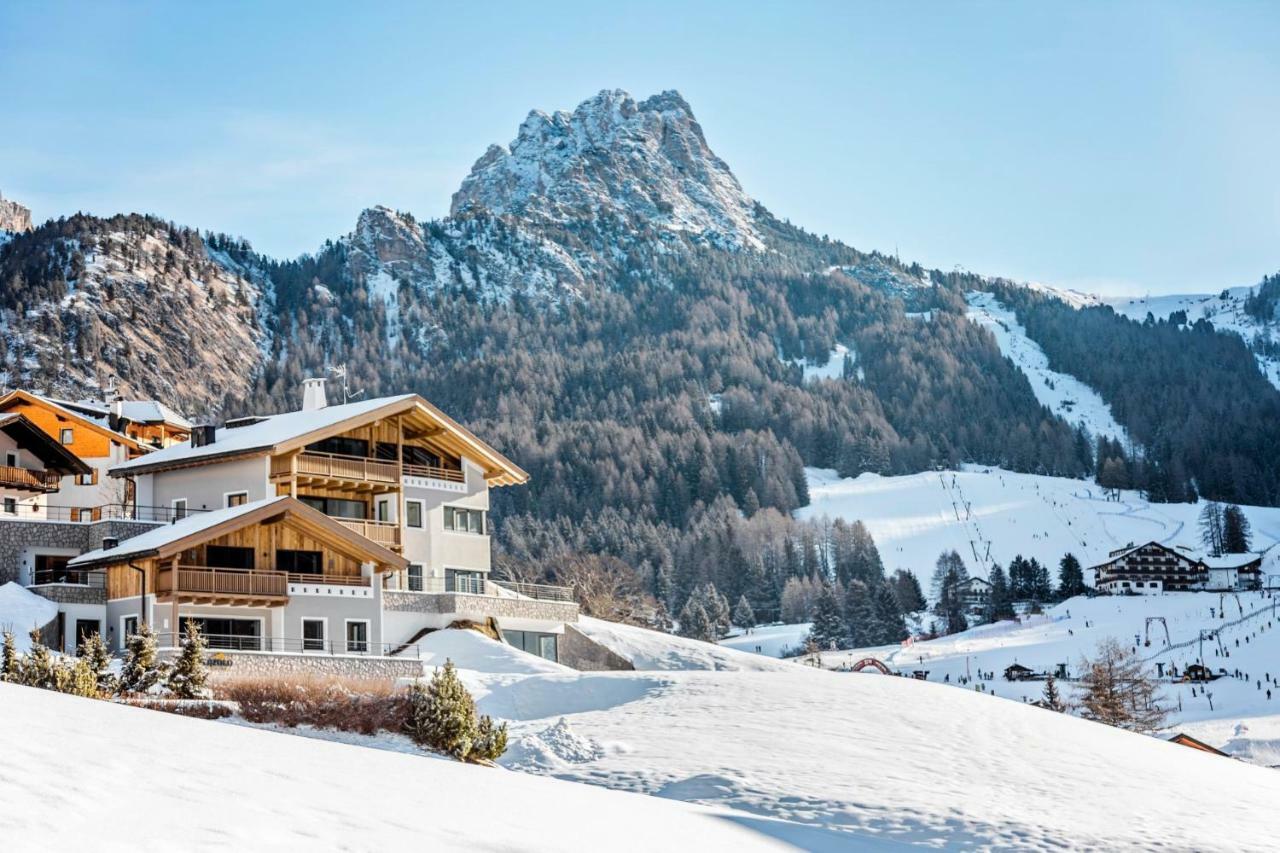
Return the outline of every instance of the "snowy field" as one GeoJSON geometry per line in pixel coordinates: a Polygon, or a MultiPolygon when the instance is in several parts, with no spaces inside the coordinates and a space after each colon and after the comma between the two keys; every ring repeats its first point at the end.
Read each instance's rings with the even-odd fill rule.
{"type": "MultiPolygon", "coordinates": [[[[994,468],[967,466],[962,470],[889,477],[871,474],[841,479],[830,469],[807,469],[811,504],[796,513],[800,518],[830,517],[864,521],[877,542],[887,573],[901,567],[915,571],[926,588],[937,557],[944,550],[956,549],[973,575],[984,576],[991,559],[1006,567],[1015,554],[1036,558],[1049,566],[1056,580],[1057,563],[1065,552],[1073,552],[1086,568],[1105,559],[1110,551],[1131,543],[1154,541],[1198,547],[1198,504],[1150,504],[1138,492],[1122,491],[1119,502],[1107,500],[1095,482],[1009,472],[994,468]]],[[[1277,571],[1274,564],[1280,553],[1280,507],[1243,507],[1253,529],[1253,549],[1267,552],[1263,571],[1277,571]]]]}
{"type": "MultiPolygon", "coordinates": [[[[719,670],[666,669],[619,673],[488,674],[463,670],[484,711],[512,721],[512,746],[501,763],[513,769],[778,818],[795,831],[788,839],[806,850],[845,850],[881,844],[1032,849],[1143,849],[1274,850],[1277,828],[1271,815],[1280,780],[1273,772],[1002,699],[928,682],[823,671],[790,663],[761,672],[745,655],[723,648],[719,670]],[[1152,791],[1151,780],[1160,779],[1159,792],[1188,791],[1181,797],[1152,791]]],[[[616,650],[643,649],[647,659],[666,638],[641,629],[613,626],[616,650]]],[[[677,666],[683,653],[662,657],[667,666],[677,666]]]]}
{"type": "Polygon", "coordinates": [[[786,653],[803,647],[811,627],[811,623],[804,623],[761,626],[744,633],[737,633],[720,641],[720,645],[741,651],[756,653],[772,657],[782,657],[786,653]]]}
{"type": "Polygon", "coordinates": [[[1075,377],[1050,369],[1048,358],[1038,343],[1029,338],[1012,310],[1004,306],[992,293],[973,292],[965,295],[970,308],[968,318],[992,332],[1003,355],[1012,360],[1026,376],[1038,401],[1072,425],[1083,423],[1092,435],[1104,435],[1126,442],[1126,432],[1115,420],[1109,406],[1097,392],[1075,377]]]}
{"type": "Polygon", "coordinates": [[[70,850],[403,850],[546,851],[695,849],[712,850],[787,849],[770,833],[776,822],[506,771],[187,718],[0,683],[0,838],[5,851],[70,850]],[[127,792],[127,803],[113,793],[127,792]]]}

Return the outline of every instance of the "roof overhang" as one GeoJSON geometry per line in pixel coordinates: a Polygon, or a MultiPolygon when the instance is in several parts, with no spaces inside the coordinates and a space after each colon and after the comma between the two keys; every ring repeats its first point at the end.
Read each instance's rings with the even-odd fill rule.
{"type": "Polygon", "coordinates": [[[103,435],[131,449],[144,453],[152,449],[126,435],[112,430],[56,402],[21,389],[16,389],[0,398],[0,411],[5,411],[17,401],[49,409],[59,416],[103,435]]]}
{"type": "Polygon", "coordinates": [[[49,470],[64,474],[90,474],[92,470],[90,466],[22,414],[18,413],[7,413],[0,416],[0,430],[12,437],[19,446],[35,454],[45,466],[49,470]]]}

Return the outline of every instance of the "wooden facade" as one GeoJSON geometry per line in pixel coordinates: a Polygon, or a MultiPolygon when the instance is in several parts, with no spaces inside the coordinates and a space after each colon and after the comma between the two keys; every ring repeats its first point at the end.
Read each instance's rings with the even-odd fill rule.
{"type": "Polygon", "coordinates": [[[100,424],[37,396],[21,390],[16,390],[0,398],[0,411],[21,413],[53,439],[63,443],[72,452],[82,459],[105,459],[111,456],[112,445],[124,446],[130,459],[146,451],[137,440],[110,430],[100,424]],[[70,430],[71,443],[62,442],[62,430],[70,430]]]}

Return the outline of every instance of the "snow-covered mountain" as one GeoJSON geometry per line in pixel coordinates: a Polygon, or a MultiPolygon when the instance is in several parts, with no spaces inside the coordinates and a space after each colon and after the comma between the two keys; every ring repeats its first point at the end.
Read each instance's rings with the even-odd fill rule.
{"type": "Polygon", "coordinates": [[[747,196],[727,165],[712,152],[690,108],[677,91],[667,91],[639,102],[623,90],[602,91],[570,112],[531,112],[508,148],[493,145],[477,162],[452,199],[452,215],[476,211],[568,228],[608,224],[636,234],[654,229],[681,232],[722,246],[760,248],[765,244],[756,226],[755,203],[747,196]]]}

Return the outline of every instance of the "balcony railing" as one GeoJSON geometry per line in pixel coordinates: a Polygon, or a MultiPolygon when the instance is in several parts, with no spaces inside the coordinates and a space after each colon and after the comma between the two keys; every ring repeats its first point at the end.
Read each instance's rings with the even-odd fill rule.
{"type": "Polygon", "coordinates": [[[127,520],[160,523],[167,523],[193,513],[206,511],[195,509],[176,511],[171,507],[161,506],[135,506],[120,504],[108,504],[89,507],[43,506],[27,504],[17,504],[11,511],[0,508],[0,519],[43,520],[76,523],[91,523],[109,520],[127,520]]]}
{"type": "Polygon", "coordinates": [[[200,566],[179,565],[176,572],[170,568],[161,569],[157,577],[157,595],[170,595],[175,593],[179,595],[194,594],[235,597],[272,597],[287,598],[288,574],[279,571],[222,569],[200,566]]]}
{"type": "Polygon", "coordinates": [[[388,548],[398,547],[401,543],[401,534],[399,525],[393,522],[332,517],[333,520],[362,536],[378,544],[388,548]]]}
{"type": "Polygon", "coordinates": [[[371,586],[370,578],[362,576],[347,576],[323,574],[301,573],[288,573],[287,577],[290,584],[333,585],[367,587],[371,586]]]}
{"type": "MultiPolygon", "coordinates": [[[[301,475],[322,477],[336,479],[395,484],[399,482],[399,467],[397,463],[365,457],[323,453],[308,451],[297,455],[297,473],[301,475]]],[[[273,473],[282,473],[278,470],[273,468],[273,473]]]]}
{"type": "Polygon", "coordinates": [[[105,573],[97,571],[64,569],[37,570],[33,573],[32,586],[51,585],[69,585],[93,588],[105,588],[105,573]]]}
{"type": "Polygon", "coordinates": [[[539,600],[573,602],[573,589],[569,587],[508,581],[504,580],[500,582],[490,582],[502,588],[516,593],[522,596],[539,600]]]}
{"type": "MultiPolygon", "coordinates": [[[[503,581],[497,582],[483,578],[464,576],[411,578],[406,575],[398,588],[403,591],[438,594],[453,593],[487,596],[501,596],[504,591],[529,598],[546,601],[574,602],[573,591],[571,587],[503,581]]],[[[390,581],[391,575],[385,575],[384,586],[390,581]]]]}
{"type": "Polygon", "coordinates": [[[42,492],[57,491],[60,487],[61,477],[58,473],[51,471],[35,470],[7,465],[0,467],[0,486],[42,492]]]}
{"type": "MultiPolygon", "coordinates": [[[[204,638],[209,652],[232,651],[268,652],[331,655],[389,656],[408,658],[420,658],[420,647],[416,644],[405,645],[341,639],[287,638],[237,635],[205,634],[204,638]]],[[[179,647],[185,638],[183,634],[175,635],[171,632],[156,633],[157,646],[166,649],[179,647]]]]}
{"type": "Polygon", "coordinates": [[[429,466],[405,464],[403,468],[404,476],[420,477],[450,482],[465,483],[465,475],[462,470],[438,466],[429,466]]]}

